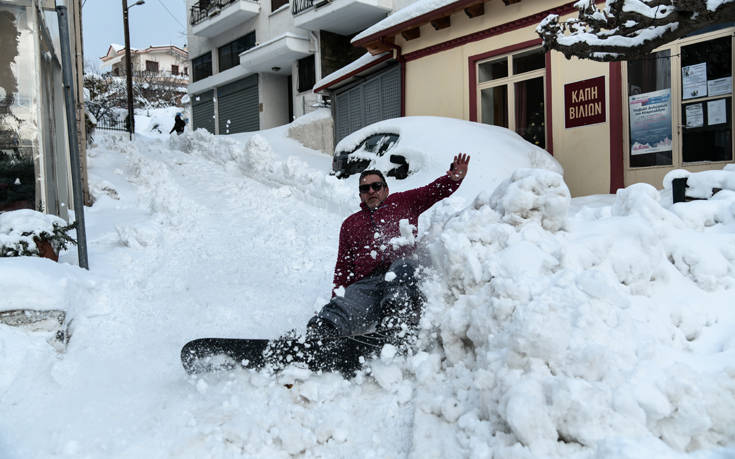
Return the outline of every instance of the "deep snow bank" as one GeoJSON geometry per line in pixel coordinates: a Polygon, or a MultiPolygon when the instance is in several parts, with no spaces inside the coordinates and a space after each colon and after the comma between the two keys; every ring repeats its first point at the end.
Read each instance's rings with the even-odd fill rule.
{"type": "MultiPolygon", "coordinates": [[[[641,183],[619,191],[612,205],[582,207],[573,216],[569,211],[572,201],[561,176],[550,170],[518,169],[494,190],[483,191],[464,210],[462,200],[450,199],[432,209],[420,243],[432,255],[432,267],[423,288],[428,300],[422,324],[422,348],[405,361],[388,348],[355,382],[362,386],[365,377],[406,403],[413,384],[413,436],[410,453],[413,457],[672,457],[698,451],[712,451],[735,442],[735,340],[730,336],[735,323],[731,300],[735,277],[735,193],[723,191],[710,200],[670,205],[670,190],[660,191],[641,183]]],[[[245,146],[201,132],[172,140],[172,146],[237,168],[245,174],[298,188],[312,199],[324,199],[347,213],[355,208],[348,187],[294,160],[284,161],[276,157],[265,139],[255,134],[245,146]]],[[[732,170],[714,173],[718,184],[730,183],[732,170]]],[[[318,376],[300,375],[295,381],[306,389],[318,376]]],[[[712,182],[699,175],[691,183],[712,182]]]]}
{"type": "Polygon", "coordinates": [[[730,334],[735,324],[731,298],[735,272],[735,194],[724,191],[715,200],[662,206],[658,190],[640,183],[619,191],[613,205],[568,217],[569,195],[563,182],[546,171],[520,170],[491,197],[480,196],[473,205],[428,232],[438,236],[424,240],[433,256],[435,272],[425,285],[427,311],[422,323],[427,348],[409,361],[408,368],[417,377],[417,417],[414,443],[417,457],[487,456],[492,453],[505,457],[664,457],[731,444],[735,439],[735,341],[730,334]],[[444,430],[447,437],[430,434],[444,430]]]}

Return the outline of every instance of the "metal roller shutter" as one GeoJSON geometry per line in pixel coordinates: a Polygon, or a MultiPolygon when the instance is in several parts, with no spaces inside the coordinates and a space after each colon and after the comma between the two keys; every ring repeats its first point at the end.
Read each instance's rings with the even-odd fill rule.
{"type": "Polygon", "coordinates": [[[380,76],[381,82],[382,110],[382,119],[389,119],[401,116],[401,87],[400,68],[397,65],[380,76]]]}
{"type": "Polygon", "coordinates": [[[368,82],[363,86],[364,101],[365,125],[369,125],[382,119],[381,80],[379,79],[375,79],[368,82]]]}
{"type": "Polygon", "coordinates": [[[401,84],[400,66],[395,65],[358,84],[345,89],[335,94],[335,133],[337,142],[349,134],[363,127],[378,121],[400,116],[401,100],[401,84]]]}
{"type": "Polygon", "coordinates": [[[219,134],[230,134],[242,132],[256,131],[260,129],[259,114],[258,75],[256,74],[218,88],[219,134]]]}
{"type": "Polygon", "coordinates": [[[194,129],[203,128],[212,133],[215,133],[214,104],[214,91],[208,91],[203,93],[194,95],[192,98],[192,121],[194,129]]]}
{"type": "Polygon", "coordinates": [[[341,139],[349,134],[349,113],[347,109],[349,105],[349,98],[346,92],[336,96],[335,105],[335,127],[337,140],[341,139]]]}

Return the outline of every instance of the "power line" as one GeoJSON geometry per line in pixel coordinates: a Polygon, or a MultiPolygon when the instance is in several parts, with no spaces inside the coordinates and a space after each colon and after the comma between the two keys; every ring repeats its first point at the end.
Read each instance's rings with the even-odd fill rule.
{"type": "Polygon", "coordinates": [[[187,29],[186,28],[166,6],[161,0],[158,0],[158,1],[161,5],[168,13],[179,25],[185,29],[187,29]]]}

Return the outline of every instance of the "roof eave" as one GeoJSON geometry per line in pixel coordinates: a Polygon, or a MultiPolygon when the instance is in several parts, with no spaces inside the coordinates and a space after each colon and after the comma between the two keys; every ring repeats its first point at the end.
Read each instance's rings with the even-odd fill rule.
{"type": "MultiPolygon", "coordinates": [[[[459,0],[452,3],[428,12],[421,15],[362,38],[359,40],[352,42],[352,45],[362,47],[367,49],[374,54],[370,49],[372,47],[379,47],[382,39],[393,37],[399,34],[403,31],[417,27],[430,22],[435,19],[442,18],[459,10],[478,3],[484,3],[484,0],[459,0]]],[[[381,53],[388,49],[384,49],[381,53]]]]}

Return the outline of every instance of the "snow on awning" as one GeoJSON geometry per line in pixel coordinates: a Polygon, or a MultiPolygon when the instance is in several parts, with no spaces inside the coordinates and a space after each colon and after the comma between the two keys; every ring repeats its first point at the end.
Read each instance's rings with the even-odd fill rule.
{"type": "Polygon", "coordinates": [[[353,45],[365,47],[372,42],[379,41],[382,37],[391,36],[400,33],[401,31],[413,28],[437,18],[448,15],[462,8],[479,3],[478,0],[417,0],[417,1],[399,10],[355,36],[351,41],[353,45]]]}
{"type": "Polygon", "coordinates": [[[386,52],[375,56],[367,52],[362,56],[351,63],[330,74],[316,82],[313,90],[316,94],[322,91],[347,82],[354,77],[362,73],[372,69],[379,64],[391,59],[391,53],[386,52]]]}

